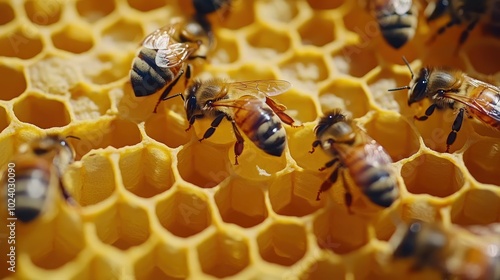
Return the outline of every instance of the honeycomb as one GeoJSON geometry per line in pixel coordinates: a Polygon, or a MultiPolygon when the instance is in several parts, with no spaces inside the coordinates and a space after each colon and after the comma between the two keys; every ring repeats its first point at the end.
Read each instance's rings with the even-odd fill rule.
{"type": "MultiPolygon", "coordinates": [[[[286,127],[289,145],[282,157],[267,156],[247,139],[239,165],[235,166],[232,146],[235,140],[228,122],[223,123],[212,137],[199,143],[209,122],[199,122],[188,132],[182,100],[174,99],[162,103],[157,114],[151,113],[159,95],[136,99],[130,86],[129,71],[141,40],[152,31],[168,23],[171,18],[194,13],[191,1],[159,0],[2,1],[0,8],[0,166],[6,167],[21,144],[49,133],[77,136],[81,140],[67,139],[76,150],[76,159],[63,178],[80,207],[70,207],[60,199],[51,203],[51,211],[33,223],[16,225],[16,273],[6,270],[9,231],[5,226],[0,227],[1,277],[8,279],[245,279],[403,279],[438,279],[440,275],[430,270],[411,274],[402,264],[395,263],[388,272],[380,260],[390,252],[388,241],[396,228],[397,221],[415,219],[464,225],[500,223],[500,134],[473,121],[466,120],[450,153],[444,153],[446,139],[455,115],[451,111],[437,112],[425,122],[414,122],[413,115],[422,114],[426,104],[408,108],[406,90],[390,93],[386,89],[409,84],[410,74],[401,57],[406,56],[414,69],[427,65],[446,65],[459,68],[478,78],[491,81],[500,79],[499,56],[500,40],[485,35],[477,27],[456,56],[451,53],[463,28],[450,28],[429,47],[426,41],[444,21],[426,23],[422,12],[414,39],[398,50],[392,49],[381,37],[374,17],[363,8],[363,1],[319,0],[235,0],[228,16],[210,15],[217,43],[207,62],[195,64],[195,77],[224,77],[232,80],[283,79],[292,82],[293,88],[275,99],[287,106],[289,114],[305,124],[300,128],[286,127]],[[354,216],[347,213],[343,200],[342,188],[338,183],[319,201],[315,201],[316,192],[331,171],[317,171],[329,158],[321,152],[308,153],[314,138],[313,130],[320,115],[333,108],[341,108],[390,153],[401,184],[401,199],[387,210],[374,207],[352,186],[354,216]]],[[[183,91],[181,81],[172,92],[183,91]]],[[[2,210],[0,218],[6,222],[7,212],[2,210]]]]}

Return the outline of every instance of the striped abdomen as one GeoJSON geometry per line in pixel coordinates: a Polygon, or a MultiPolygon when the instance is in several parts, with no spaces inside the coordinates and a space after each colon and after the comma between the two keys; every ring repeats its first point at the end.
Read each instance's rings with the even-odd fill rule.
{"type": "Polygon", "coordinates": [[[388,207],[398,198],[399,192],[396,180],[392,173],[391,160],[381,146],[373,142],[363,145],[347,148],[342,148],[346,151],[340,153],[343,164],[348,169],[351,176],[362,191],[373,203],[383,207],[388,207]]]}
{"type": "Polygon", "coordinates": [[[275,156],[281,156],[284,150],[286,142],[286,134],[280,120],[269,106],[255,97],[251,96],[245,96],[235,101],[236,107],[234,110],[234,119],[239,128],[261,149],[268,154],[275,156]]]}
{"type": "Polygon", "coordinates": [[[49,191],[51,175],[51,165],[45,160],[37,158],[27,158],[16,162],[15,201],[16,205],[15,212],[17,218],[24,222],[28,222],[36,218],[44,211],[49,191]]]}
{"type": "Polygon", "coordinates": [[[147,47],[142,47],[138,56],[134,59],[132,68],[130,74],[130,79],[135,96],[140,97],[151,95],[157,92],[166,85],[171,82],[172,82],[179,72],[182,64],[176,67],[166,68],[160,67],[156,65],[155,59],[157,52],[156,50],[145,48],[147,47]]]}

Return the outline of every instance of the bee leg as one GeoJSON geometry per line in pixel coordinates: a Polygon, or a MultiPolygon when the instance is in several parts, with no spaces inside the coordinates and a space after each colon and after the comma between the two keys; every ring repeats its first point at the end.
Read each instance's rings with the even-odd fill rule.
{"type": "Polygon", "coordinates": [[[455,54],[457,54],[460,47],[466,41],[468,37],[470,32],[474,29],[478,22],[478,19],[475,19],[475,20],[471,22],[461,34],[458,45],[457,46],[455,50],[455,54]]]}
{"type": "Polygon", "coordinates": [[[437,104],[432,104],[426,109],[425,114],[424,116],[419,116],[421,117],[414,116],[414,120],[415,119],[419,121],[424,121],[428,119],[428,117],[432,115],[435,110],[437,106],[437,104]]]}
{"type": "Polygon", "coordinates": [[[353,214],[354,214],[351,209],[352,201],[353,200],[352,195],[347,184],[347,183],[344,172],[340,175],[342,176],[342,181],[345,192],[344,195],[344,199],[347,209],[348,213],[352,215],[353,214]]]}
{"type": "Polygon", "coordinates": [[[340,166],[337,166],[334,170],[330,176],[327,180],[323,182],[320,188],[317,193],[316,201],[319,201],[321,193],[322,193],[330,189],[335,182],[337,181],[338,177],[340,166]]]}
{"type": "Polygon", "coordinates": [[[335,164],[335,163],[339,161],[339,159],[337,158],[334,159],[326,163],[323,167],[319,168],[319,171],[323,171],[328,168],[329,168],[335,164]]]}
{"type": "Polygon", "coordinates": [[[234,146],[235,158],[235,165],[238,165],[238,157],[242,154],[244,147],[244,140],[235,123],[234,120],[231,120],[232,125],[234,133],[235,133],[236,140],[237,140],[234,146]]]}
{"type": "Polygon", "coordinates": [[[226,116],[223,114],[219,114],[221,115],[216,116],[214,120],[213,121],[212,120],[211,127],[206,130],[203,136],[203,138],[199,139],[199,142],[203,141],[203,140],[208,138],[212,136],[216,129],[224,118],[226,116]]]}
{"type": "Polygon", "coordinates": [[[161,95],[159,99],[154,108],[153,113],[157,113],[157,109],[160,103],[163,101],[168,99],[167,96],[175,85],[176,85],[179,80],[184,73],[184,71],[182,68],[179,72],[178,76],[167,86],[161,95]]]}
{"type": "Polygon", "coordinates": [[[446,30],[447,29],[451,27],[460,23],[458,20],[454,19],[452,19],[446,24],[440,27],[436,33],[427,41],[428,44],[433,43],[439,35],[443,34],[446,30]]]}
{"type": "Polygon", "coordinates": [[[278,103],[270,97],[266,97],[266,103],[276,114],[280,119],[283,122],[293,127],[299,127],[304,125],[300,122],[295,120],[290,116],[284,112],[287,108],[283,105],[278,103]]]}
{"type": "Polygon", "coordinates": [[[312,147],[312,149],[308,152],[312,154],[313,153],[314,153],[316,147],[318,147],[321,143],[321,141],[319,140],[317,140],[313,142],[312,147]]]}
{"type": "Polygon", "coordinates": [[[456,139],[457,135],[457,133],[461,128],[464,116],[464,112],[465,110],[464,108],[460,108],[456,118],[455,119],[452,126],[452,130],[449,134],[447,138],[447,147],[446,152],[449,153],[449,149],[456,139]]]}

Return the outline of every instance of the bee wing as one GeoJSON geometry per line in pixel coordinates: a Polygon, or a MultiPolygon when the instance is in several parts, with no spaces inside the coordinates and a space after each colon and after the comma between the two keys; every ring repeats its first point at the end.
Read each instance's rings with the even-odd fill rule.
{"type": "Polygon", "coordinates": [[[285,92],[291,88],[291,84],[287,81],[281,80],[254,80],[252,81],[245,81],[228,83],[228,89],[235,93],[243,95],[252,95],[257,96],[263,99],[267,96],[275,96],[281,94],[285,92]]]}
{"type": "Polygon", "coordinates": [[[494,119],[500,123],[500,111],[491,103],[487,100],[480,98],[473,98],[466,96],[455,94],[445,94],[444,96],[451,99],[455,100],[463,104],[472,109],[490,117],[494,119]]]}
{"type": "Polygon", "coordinates": [[[373,4],[378,14],[387,15],[395,14],[399,15],[403,15],[407,13],[412,7],[412,0],[374,0],[375,4],[373,4]]]}
{"type": "Polygon", "coordinates": [[[160,67],[169,68],[177,66],[183,62],[193,53],[195,49],[184,43],[177,43],[169,45],[167,49],[159,49],[155,58],[156,65],[160,67]]]}
{"type": "Polygon", "coordinates": [[[143,41],[142,45],[147,48],[152,49],[165,49],[169,46],[171,37],[174,33],[175,31],[175,27],[171,25],[169,25],[158,29],[153,32],[146,37],[143,41]]]}
{"type": "Polygon", "coordinates": [[[236,108],[246,110],[250,110],[250,111],[255,108],[261,108],[263,103],[262,100],[254,96],[250,95],[246,95],[238,98],[232,99],[224,99],[218,100],[212,103],[212,106],[217,107],[225,107],[236,108]]]}

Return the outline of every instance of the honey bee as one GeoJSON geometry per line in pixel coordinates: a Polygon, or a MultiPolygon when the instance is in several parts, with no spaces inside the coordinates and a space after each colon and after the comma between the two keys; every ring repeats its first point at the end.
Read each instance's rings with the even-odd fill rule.
{"type": "Polygon", "coordinates": [[[185,86],[191,76],[192,66],[186,61],[198,58],[206,59],[206,54],[213,44],[213,40],[210,25],[206,19],[202,16],[196,16],[190,19],[176,19],[171,24],[158,29],[147,36],[144,40],[138,56],[133,61],[130,77],[132,88],[136,97],[142,97],[152,95],[165,87],[153,111],[155,114],[161,101],[166,100],[169,93],[185,73],[185,86]]]}
{"type": "Polygon", "coordinates": [[[436,109],[448,109],[458,110],[458,113],[452,125],[452,130],[449,134],[446,142],[447,146],[446,152],[449,152],[449,148],[455,141],[457,134],[461,127],[465,114],[475,118],[490,127],[500,130],[500,89],[495,86],[479,80],[470,77],[461,71],[456,69],[445,69],[429,67],[423,67],[417,76],[415,76],[407,60],[402,58],[410,71],[412,80],[409,86],[405,86],[388,90],[393,91],[408,89],[409,93],[408,105],[421,101],[427,97],[432,103],[426,110],[424,116],[414,118],[419,121],[424,121],[428,119],[436,109]]]}
{"type": "Polygon", "coordinates": [[[381,32],[386,42],[394,48],[398,49],[401,47],[414,37],[418,22],[418,12],[411,0],[369,0],[368,6],[370,10],[374,12],[381,32]]]}
{"type": "Polygon", "coordinates": [[[485,29],[496,36],[500,36],[500,1],[496,0],[439,0],[435,3],[432,3],[433,10],[428,11],[428,20],[433,20],[447,13],[450,17],[450,20],[444,25],[440,27],[435,35],[431,38],[431,42],[435,40],[437,36],[444,33],[449,28],[455,25],[466,25],[460,36],[457,49],[466,41],[470,33],[477,25],[481,21],[485,21],[485,29]]]}
{"type": "Polygon", "coordinates": [[[274,101],[271,97],[287,91],[291,86],[289,82],[281,80],[262,80],[235,82],[227,82],[221,79],[213,79],[205,81],[194,81],[186,90],[185,108],[189,125],[187,132],[197,119],[206,118],[213,119],[211,127],[207,129],[201,141],[210,137],[224,118],[231,122],[236,139],[234,147],[235,157],[235,165],[238,165],[238,157],[243,153],[244,141],[239,129],[259,148],[268,154],[274,156],[282,156],[286,143],[286,133],[281,121],[294,127],[302,125],[284,112],[286,107],[274,101]]]}
{"type": "Polygon", "coordinates": [[[493,231],[488,228],[483,226],[476,226],[476,230],[480,227],[481,235],[477,235],[473,232],[465,228],[454,226],[450,229],[446,229],[442,226],[436,223],[427,223],[420,221],[414,221],[407,225],[401,225],[389,242],[394,247],[393,256],[393,260],[404,259],[410,259],[414,262],[411,267],[412,271],[417,271],[426,268],[434,269],[442,273],[444,279],[448,279],[451,277],[467,280],[489,279],[494,280],[500,279],[500,235],[498,231],[493,231]]]}
{"type": "MultiPolygon", "coordinates": [[[[351,176],[362,191],[374,204],[383,207],[389,207],[399,196],[398,182],[394,171],[391,165],[392,160],[384,148],[363,131],[337,109],[324,115],[320,120],[315,130],[317,140],[313,142],[311,153],[313,153],[316,147],[320,146],[325,152],[333,157],[332,161],[327,162],[324,167],[320,168],[320,171],[333,166],[334,170],[327,180],[322,184],[317,194],[316,200],[320,200],[320,194],[331,188],[332,184],[336,182],[338,178],[339,170],[347,168],[351,176]]],[[[350,206],[352,202],[352,196],[347,186],[344,173],[342,173],[343,185],[345,189],[345,202],[350,213],[350,206]]]]}
{"type": "Polygon", "coordinates": [[[21,146],[18,153],[14,158],[11,164],[15,170],[15,183],[8,183],[6,172],[4,175],[3,183],[8,205],[15,204],[15,217],[24,222],[29,222],[37,218],[48,206],[54,195],[55,187],[59,188],[65,200],[71,204],[76,204],[67,191],[64,186],[61,179],[64,172],[74,159],[74,150],[65,139],[57,135],[48,135],[21,146]],[[10,191],[15,187],[15,192],[10,191]]]}

